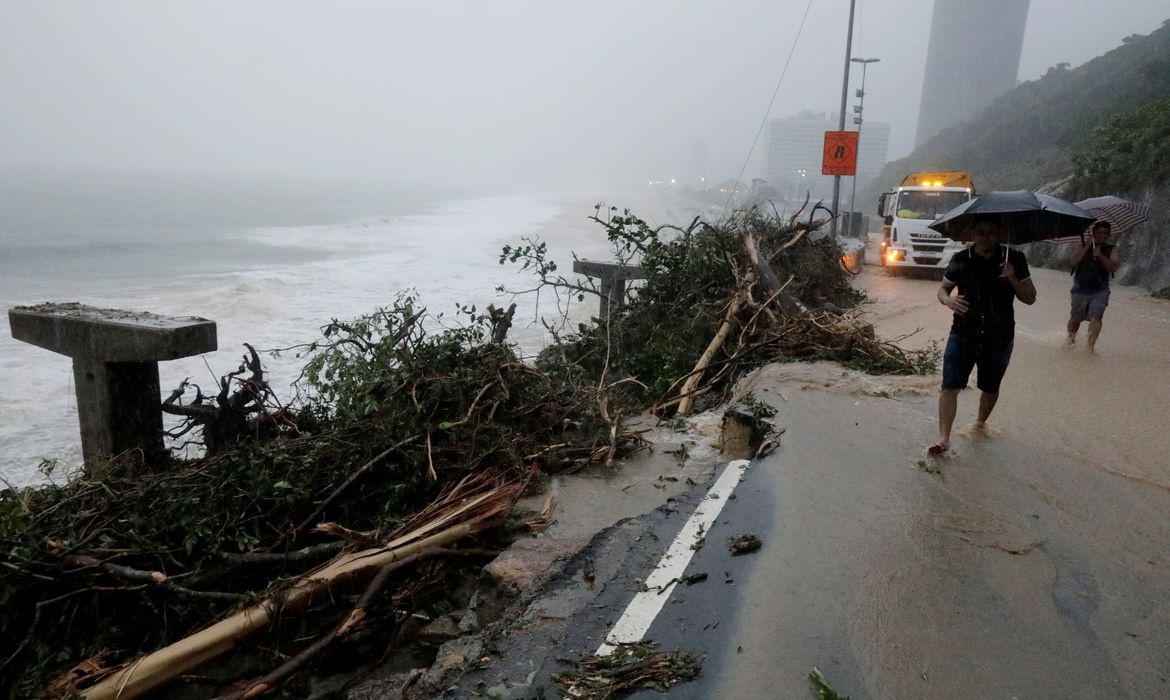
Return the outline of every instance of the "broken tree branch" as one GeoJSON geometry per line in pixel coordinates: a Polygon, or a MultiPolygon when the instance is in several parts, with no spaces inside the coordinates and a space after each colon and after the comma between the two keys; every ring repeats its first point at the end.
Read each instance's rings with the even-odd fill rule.
{"type": "Polygon", "coordinates": [[[685,397],[680,401],[677,412],[678,415],[687,415],[693,406],[693,399],[692,392],[702,377],[702,374],[715,354],[723,344],[731,330],[733,321],[744,301],[743,293],[737,293],[726,313],[724,320],[716,334],[712,339],[696,364],[692,374],[680,391],[680,396],[685,397]]]}
{"type": "Polygon", "coordinates": [[[457,550],[435,547],[383,565],[369,583],[354,607],[344,620],[328,633],[281,665],[240,692],[222,698],[221,700],[246,700],[263,695],[276,688],[284,681],[317,657],[336,641],[349,635],[365,617],[367,609],[375,597],[384,589],[392,574],[421,561],[434,558],[472,553],[482,553],[482,550],[457,550]]]}
{"type": "Polygon", "coordinates": [[[143,657],[115,672],[96,685],[83,691],[85,700],[131,700],[142,696],[235,647],[245,637],[268,627],[280,611],[302,610],[341,583],[371,574],[384,566],[433,547],[443,547],[473,534],[506,511],[522,487],[514,484],[495,487],[473,496],[462,493],[466,480],[449,493],[430,521],[396,538],[382,547],[342,555],[329,565],[299,579],[291,586],[246,609],[166,647],[143,657]]]}

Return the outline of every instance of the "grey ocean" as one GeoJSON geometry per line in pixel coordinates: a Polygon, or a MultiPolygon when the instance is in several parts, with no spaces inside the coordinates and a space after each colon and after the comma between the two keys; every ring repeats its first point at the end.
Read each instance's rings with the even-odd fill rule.
{"type": "MultiPolygon", "coordinates": [[[[414,288],[433,313],[453,311],[456,302],[484,304],[497,299],[494,290],[507,273],[497,264],[500,246],[531,234],[562,211],[555,197],[540,195],[467,196],[448,191],[287,181],[221,180],[191,176],[99,175],[44,173],[0,173],[0,384],[0,477],[17,486],[44,480],[37,468],[42,458],[58,459],[67,467],[80,461],[70,359],[12,340],[6,312],[12,305],[75,301],[97,306],[206,317],[218,322],[219,352],[163,364],[159,370],[164,393],[188,375],[205,387],[238,363],[244,341],[268,350],[311,341],[330,318],[351,318],[391,302],[399,291],[414,288]]],[[[300,363],[287,356],[280,360],[266,359],[272,383],[286,398],[300,363]]]]}

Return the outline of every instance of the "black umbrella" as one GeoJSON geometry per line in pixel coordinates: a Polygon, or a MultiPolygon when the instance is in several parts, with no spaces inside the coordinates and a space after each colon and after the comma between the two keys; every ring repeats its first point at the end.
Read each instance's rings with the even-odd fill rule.
{"type": "Polygon", "coordinates": [[[991,191],[951,209],[928,226],[956,241],[971,241],[971,222],[977,215],[994,214],[1007,232],[1007,239],[1000,242],[1018,244],[1051,239],[1078,234],[1094,221],[1095,217],[1077,206],[1058,198],[1025,190],[1013,191],[991,191]]]}

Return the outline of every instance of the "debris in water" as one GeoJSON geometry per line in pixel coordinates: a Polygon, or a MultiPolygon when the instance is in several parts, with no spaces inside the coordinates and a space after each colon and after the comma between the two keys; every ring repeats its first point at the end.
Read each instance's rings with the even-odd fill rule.
{"type": "Polygon", "coordinates": [[[554,521],[553,515],[557,505],[557,498],[555,494],[549,494],[544,503],[542,510],[539,515],[525,520],[525,525],[534,533],[540,532],[551,526],[554,521]]]}

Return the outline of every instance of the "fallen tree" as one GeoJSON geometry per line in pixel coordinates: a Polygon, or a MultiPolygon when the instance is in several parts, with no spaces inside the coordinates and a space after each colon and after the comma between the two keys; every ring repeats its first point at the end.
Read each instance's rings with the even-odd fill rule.
{"type": "MultiPolygon", "coordinates": [[[[519,485],[494,485],[481,477],[465,479],[401,532],[391,534],[379,547],[341,554],[327,565],[304,575],[255,604],[194,634],[122,667],[82,693],[86,699],[107,700],[136,698],[229,651],[246,637],[272,624],[281,614],[302,611],[315,601],[333,594],[339,586],[379,574],[382,580],[402,564],[411,563],[425,557],[455,554],[454,550],[442,549],[478,532],[484,524],[505,514],[519,489],[519,485]]],[[[358,623],[370,599],[364,595],[337,632],[324,638],[329,643],[358,623]]],[[[271,689],[276,682],[266,678],[248,686],[238,697],[252,697],[271,689]]]]}
{"type": "MultiPolygon", "coordinates": [[[[202,419],[197,431],[218,448],[204,457],[133,475],[114,472],[100,479],[78,478],[66,484],[0,492],[0,624],[0,691],[27,697],[52,688],[61,695],[85,692],[100,675],[126,661],[140,672],[143,659],[194,632],[232,620],[238,607],[257,600],[248,620],[294,615],[302,581],[314,581],[316,567],[353,557],[349,550],[387,550],[386,539],[466,479],[510,484],[493,503],[509,503],[532,474],[542,470],[569,469],[641,448],[641,439],[618,429],[598,412],[600,392],[595,385],[568,385],[522,361],[504,341],[509,312],[467,313],[461,325],[432,333],[424,326],[425,310],[408,294],[391,306],[361,319],[330,322],[318,342],[291,350],[304,358],[303,394],[288,411],[289,421],[267,432],[234,431],[228,441],[216,423],[225,407],[236,416],[258,416],[265,387],[257,353],[250,350],[241,372],[225,375],[216,399],[189,403],[182,415],[202,419]],[[144,614],[161,624],[139,624],[144,614]]],[[[304,637],[325,637],[347,598],[358,595],[348,574],[332,606],[313,607],[304,637]]],[[[430,587],[402,605],[427,608],[443,590],[429,573],[430,587]]],[[[362,625],[394,629],[394,615],[384,605],[362,625]]],[[[423,566],[456,566],[447,555],[423,566]]],[[[218,655],[183,652],[182,659],[201,660],[218,655]]],[[[239,640],[220,640],[215,649],[235,648],[239,640]]],[[[251,663],[266,664],[264,653],[251,663]]]]}
{"type": "MultiPolygon", "coordinates": [[[[621,312],[570,331],[562,324],[557,342],[541,353],[536,365],[549,372],[578,371],[610,381],[631,378],[638,380],[624,386],[623,397],[634,406],[648,406],[659,415],[681,414],[722,403],[741,374],[766,362],[828,359],[875,374],[906,374],[932,370],[938,351],[909,352],[876,337],[859,308],[865,297],[850,285],[852,274],[845,266],[837,241],[828,237],[812,240],[809,233],[818,232],[826,220],[814,218],[825,210],[818,205],[785,219],[753,209],[735,212],[727,222],[715,225],[694,221],[689,227],[652,226],[629,212],[598,206],[593,219],[605,227],[617,262],[640,265],[646,277],[623,301],[621,312]]],[[[500,262],[513,261],[537,277],[536,290],[552,290],[562,300],[578,300],[599,290],[559,274],[539,241],[526,240],[524,245],[505,248],[500,262]]],[[[567,306],[562,308],[562,320],[568,320],[567,306]]]]}
{"type": "Polygon", "coordinates": [[[212,397],[204,395],[200,386],[191,384],[186,377],[162,403],[162,412],[186,418],[181,425],[166,435],[173,439],[178,439],[197,429],[201,445],[210,457],[245,439],[259,440],[273,437],[280,428],[296,428],[290,412],[277,401],[273,391],[266,381],[259,355],[252,345],[244,343],[248,351],[237,370],[227,373],[220,378],[218,392],[212,397]],[[195,388],[195,396],[190,403],[183,404],[180,400],[190,385],[195,388]]]}
{"type": "MultiPolygon", "coordinates": [[[[305,361],[297,396],[287,407],[271,401],[257,352],[250,348],[239,371],[225,375],[213,401],[202,396],[183,406],[175,392],[166,405],[194,423],[210,454],[132,476],[119,473],[0,494],[0,692],[126,698],[192,679],[195,669],[229,652],[246,655],[249,676],[210,684],[246,698],[280,687],[292,697],[306,692],[305,676],[328,656],[343,664],[356,626],[373,635],[394,633],[401,614],[433,606],[471,537],[478,552],[489,528],[532,475],[611,463],[646,445],[622,420],[649,410],[665,417],[717,405],[743,373],[766,362],[827,358],[874,372],[907,373],[930,368],[930,353],[906,353],[878,339],[864,321],[835,241],[811,239],[824,220],[768,217],[753,208],[721,226],[652,227],[630,214],[597,208],[594,218],[606,231],[618,261],[642,265],[647,278],[608,315],[568,330],[567,315],[535,362],[525,362],[505,340],[516,308],[463,309],[460,321],[438,330],[411,294],[363,318],[328,323],[319,341],[289,350],[305,361]],[[259,431],[253,422],[278,410],[283,417],[259,431]],[[386,594],[387,579],[408,573],[410,577],[386,594]]],[[[588,282],[560,278],[542,243],[527,241],[500,256],[536,272],[538,290],[550,288],[579,300],[601,291],[588,282]]]]}

